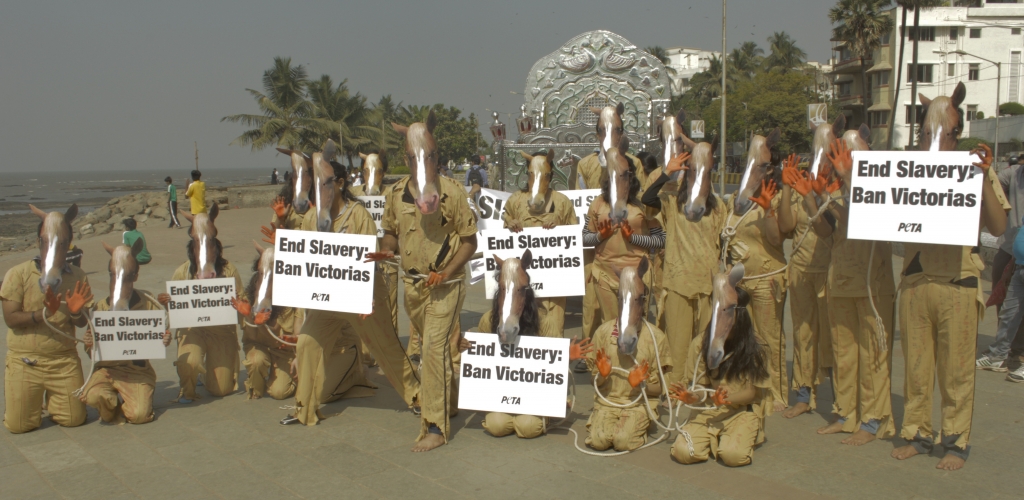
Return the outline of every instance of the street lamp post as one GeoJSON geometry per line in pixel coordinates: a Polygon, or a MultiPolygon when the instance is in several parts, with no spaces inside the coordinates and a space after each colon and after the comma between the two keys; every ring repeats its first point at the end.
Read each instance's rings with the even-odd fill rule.
{"type": "Polygon", "coordinates": [[[721,64],[722,77],[721,86],[721,115],[720,150],[719,173],[720,181],[719,192],[721,196],[725,197],[725,179],[726,151],[727,138],[726,131],[727,130],[726,123],[727,65],[726,27],[727,0],[722,0],[722,41],[721,64]]]}
{"type": "Polygon", "coordinates": [[[965,56],[970,56],[994,64],[997,68],[997,86],[996,99],[995,122],[994,147],[994,159],[998,161],[999,155],[999,125],[1001,90],[1001,63],[973,54],[960,50],[956,50],[949,53],[965,56]]]}

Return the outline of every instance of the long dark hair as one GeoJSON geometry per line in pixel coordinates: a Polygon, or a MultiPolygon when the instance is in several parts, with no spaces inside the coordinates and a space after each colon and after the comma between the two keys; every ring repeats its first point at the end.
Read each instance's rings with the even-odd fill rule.
{"type": "MultiPolygon", "coordinates": [[[[750,301],[750,295],[744,290],[737,287],[737,306],[735,310],[735,322],[729,336],[724,345],[726,356],[717,369],[708,373],[709,378],[716,380],[723,380],[745,381],[753,383],[768,379],[769,375],[766,358],[766,346],[757,340],[747,306],[750,301]]],[[[706,360],[712,332],[708,329],[705,333],[701,350],[701,358],[706,360]]]]}
{"type": "MultiPolygon", "coordinates": [[[[188,271],[190,277],[194,277],[198,267],[195,256],[195,239],[189,239],[186,248],[187,254],[189,261],[189,267],[188,271]]],[[[229,262],[221,256],[223,248],[221,243],[218,238],[214,238],[217,258],[214,265],[217,276],[222,278],[223,274],[223,268],[229,262]]]]}
{"type": "MultiPolygon", "coordinates": [[[[258,255],[253,262],[251,269],[253,273],[244,291],[245,295],[251,304],[255,305],[257,290],[257,285],[260,276],[259,267],[261,256],[258,255]]],[[[280,306],[272,306],[270,319],[271,321],[275,320],[281,311],[282,307],[280,306]]]]}
{"type": "MultiPolygon", "coordinates": [[[[525,304],[519,319],[520,335],[531,336],[535,336],[539,335],[539,315],[538,304],[533,291],[532,287],[527,287],[525,294],[525,304]]],[[[495,330],[501,319],[501,313],[499,303],[497,296],[492,300],[491,315],[491,330],[495,330]]],[[[500,283],[500,277],[501,273],[500,269],[494,273],[495,280],[500,283]]],[[[507,289],[506,295],[510,293],[507,289]]]]}
{"type": "Polygon", "coordinates": [[[342,184],[339,189],[341,194],[342,200],[347,202],[358,201],[356,197],[350,191],[350,181],[348,177],[347,168],[337,161],[331,161],[330,163],[334,170],[336,182],[340,182],[342,184]]]}

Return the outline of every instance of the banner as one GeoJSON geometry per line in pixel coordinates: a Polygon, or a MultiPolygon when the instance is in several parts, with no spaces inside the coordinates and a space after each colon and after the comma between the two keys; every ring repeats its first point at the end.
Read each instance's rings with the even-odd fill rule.
{"type": "Polygon", "coordinates": [[[817,126],[828,122],[827,103],[813,103],[807,105],[807,110],[808,124],[811,131],[815,130],[817,126]]]}
{"type": "Polygon", "coordinates": [[[705,124],[704,120],[691,120],[691,139],[701,139],[705,137],[705,124]]]}
{"type": "Polygon", "coordinates": [[[570,339],[520,336],[516,344],[499,344],[497,335],[490,333],[467,332],[463,335],[471,343],[471,347],[461,355],[458,405],[460,409],[565,418],[567,408],[566,400],[569,379],[568,368],[570,339]]]}
{"type": "Polygon", "coordinates": [[[167,306],[169,320],[173,328],[187,328],[207,326],[233,325],[238,323],[238,314],[231,305],[231,299],[238,296],[241,291],[235,289],[235,278],[216,278],[214,279],[171,281],[166,282],[166,289],[171,299],[167,306]]]}
{"type": "Polygon", "coordinates": [[[915,151],[854,151],[853,156],[853,172],[850,190],[848,238],[852,239],[973,246],[978,244],[983,172],[972,165],[978,158],[965,151],[941,152],[915,151]]]}
{"type": "Polygon", "coordinates": [[[163,335],[167,328],[164,311],[158,310],[146,311],[97,311],[93,313],[91,327],[93,332],[94,344],[92,354],[94,361],[142,360],[151,359],[165,359],[166,349],[162,342],[163,335]]]}
{"type": "Polygon", "coordinates": [[[497,289],[497,284],[494,278],[495,271],[499,270],[495,259],[495,255],[503,259],[520,258],[528,248],[532,252],[532,263],[527,269],[536,298],[582,296],[585,292],[585,284],[583,262],[582,229],[580,225],[558,226],[550,230],[539,227],[524,228],[522,232],[516,233],[503,229],[482,231],[478,233],[478,247],[482,252],[486,261],[484,280],[487,299],[492,299],[497,289]]]}
{"type": "Polygon", "coordinates": [[[377,238],[382,238],[384,233],[381,224],[385,206],[385,196],[359,196],[357,198],[370,213],[375,223],[377,230],[377,238]]]}
{"type": "MultiPolygon", "coordinates": [[[[504,226],[504,222],[501,217],[504,214],[506,201],[511,197],[512,193],[485,188],[481,188],[476,206],[478,218],[477,222],[478,230],[502,228],[504,226]]],[[[470,198],[469,202],[471,209],[475,206],[470,198]]],[[[467,193],[470,188],[467,187],[467,193]]]]}
{"type": "Polygon", "coordinates": [[[276,230],[275,246],[274,287],[272,301],[273,305],[362,314],[372,313],[375,264],[363,262],[367,254],[375,251],[377,245],[376,236],[351,234],[285,230],[276,230]]]}
{"type": "Polygon", "coordinates": [[[474,259],[470,261],[470,285],[473,285],[483,280],[486,266],[486,258],[480,258],[478,259],[474,259]]]}
{"type": "Polygon", "coordinates": [[[570,190],[560,191],[563,195],[567,196],[572,203],[580,224],[584,224],[584,219],[589,210],[591,202],[602,194],[600,189],[586,189],[584,190],[570,190]]]}

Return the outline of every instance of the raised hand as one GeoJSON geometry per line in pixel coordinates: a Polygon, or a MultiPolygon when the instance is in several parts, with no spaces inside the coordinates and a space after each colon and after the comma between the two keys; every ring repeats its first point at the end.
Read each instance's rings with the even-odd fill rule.
{"type": "Polygon", "coordinates": [[[607,377],[611,374],[612,368],[611,364],[610,359],[607,355],[603,349],[602,349],[597,352],[596,357],[596,364],[599,374],[603,377],[607,377]]]}
{"type": "Polygon", "coordinates": [[[61,304],[60,295],[54,293],[51,287],[47,286],[46,288],[44,300],[44,306],[47,312],[47,315],[52,315],[57,312],[61,304]]]}
{"type": "Polygon", "coordinates": [[[716,390],[712,397],[712,402],[717,406],[721,406],[730,405],[731,403],[728,398],[728,389],[724,386],[719,386],[716,390]]]}
{"type": "Polygon", "coordinates": [[[677,382],[670,386],[670,397],[679,401],[685,404],[691,405],[698,402],[699,398],[695,393],[689,391],[685,384],[677,382]]]}
{"type": "Polygon", "coordinates": [[[273,245],[275,244],[277,226],[273,223],[271,223],[270,227],[265,226],[261,226],[261,232],[264,236],[263,241],[273,245]]]}
{"type": "Polygon", "coordinates": [[[172,339],[172,335],[170,331],[169,330],[165,330],[162,339],[163,344],[166,348],[170,343],[172,339]]]}
{"type": "Polygon", "coordinates": [[[841,178],[836,178],[832,183],[827,186],[826,190],[830,195],[841,189],[843,185],[843,182],[841,178]]]}
{"type": "Polygon", "coordinates": [[[443,283],[448,277],[448,275],[442,272],[430,272],[425,286],[431,287],[439,285],[443,283]]]}
{"type": "Polygon", "coordinates": [[[993,153],[989,146],[981,142],[977,147],[971,150],[970,154],[978,156],[981,161],[972,164],[984,171],[986,171],[991,167],[994,160],[993,153]]]}
{"type": "Polygon", "coordinates": [[[262,325],[270,319],[271,313],[270,311],[263,311],[256,314],[254,318],[254,323],[257,325],[262,325]]]}
{"type": "Polygon", "coordinates": [[[288,212],[288,206],[282,196],[278,196],[271,204],[271,207],[278,219],[283,220],[287,216],[288,212]]]}
{"type": "Polygon", "coordinates": [[[169,302],[170,302],[171,298],[169,294],[165,293],[161,293],[157,295],[157,300],[161,305],[166,307],[169,302]]]}
{"type": "Polygon", "coordinates": [[[681,170],[689,170],[685,163],[691,158],[690,153],[684,152],[670,159],[663,172],[666,175],[670,175],[681,170]]]}
{"type": "Polygon", "coordinates": [[[783,171],[791,169],[795,171],[800,169],[798,168],[799,162],[799,157],[795,153],[791,153],[783,162],[783,171]]]}
{"type": "Polygon", "coordinates": [[[766,211],[771,211],[771,204],[772,200],[778,191],[775,182],[769,179],[763,179],[761,189],[760,195],[756,197],[750,197],[750,200],[761,206],[766,211]]]}
{"type": "Polygon", "coordinates": [[[810,181],[812,188],[817,195],[823,195],[828,185],[828,174],[825,173],[826,168],[820,168],[817,177],[810,181]]]}
{"type": "Polygon", "coordinates": [[[649,362],[646,360],[635,366],[630,372],[628,376],[628,381],[633,388],[637,387],[647,379],[650,369],[649,362]]]}
{"type": "Polygon", "coordinates": [[[245,317],[249,317],[251,314],[251,304],[245,299],[239,299],[236,297],[231,297],[231,306],[237,311],[245,317]]]}
{"type": "Polygon", "coordinates": [[[629,241],[634,232],[631,226],[626,222],[622,222],[619,227],[622,235],[625,241],[629,241]]]}
{"type": "Polygon", "coordinates": [[[602,241],[608,239],[614,234],[615,228],[611,223],[609,219],[604,221],[599,221],[597,227],[599,236],[602,241]]]}
{"type": "Polygon", "coordinates": [[[796,191],[802,196],[807,196],[813,188],[812,183],[805,173],[800,171],[794,167],[792,168],[783,168],[782,175],[783,182],[788,186],[796,191]]]}
{"type": "Polygon", "coordinates": [[[378,262],[393,259],[394,257],[394,253],[390,251],[385,251],[383,252],[372,252],[365,255],[366,259],[364,263],[374,262],[378,262]]]}
{"type": "Polygon", "coordinates": [[[513,219],[508,221],[508,228],[511,232],[518,233],[523,231],[523,226],[522,221],[517,219],[513,219]]]}
{"type": "Polygon", "coordinates": [[[849,178],[852,174],[852,155],[845,142],[841,139],[836,139],[833,144],[832,150],[827,155],[835,171],[843,178],[849,178]]]}
{"type": "Polygon", "coordinates": [[[576,337],[573,337],[571,341],[569,353],[569,361],[575,361],[583,358],[588,354],[594,351],[594,346],[590,338],[585,338],[578,341],[576,337]]]}
{"type": "Polygon", "coordinates": [[[68,293],[65,300],[68,306],[68,309],[72,316],[76,316],[80,313],[85,304],[92,300],[93,298],[90,285],[88,283],[76,282],[73,292],[68,293]]]}

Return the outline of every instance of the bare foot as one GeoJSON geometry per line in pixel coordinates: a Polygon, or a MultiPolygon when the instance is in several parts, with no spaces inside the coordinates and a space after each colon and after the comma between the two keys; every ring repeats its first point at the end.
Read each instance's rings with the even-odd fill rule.
{"type": "Polygon", "coordinates": [[[947,453],[936,466],[937,469],[952,471],[961,469],[965,465],[965,460],[961,458],[948,453],[947,453]]]}
{"type": "Polygon", "coordinates": [[[837,420],[836,421],[826,426],[822,427],[817,430],[817,433],[821,435],[834,434],[842,432],[843,423],[837,420]]]}
{"type": "Polygon", "coordinates": [[[786,418],[793,418],[802,414],[810,411],[810,407],[808,403],[798,402],[797,404],[791,407],[784,412],[783,415],[786,418]]]}
{"type": "Polygon", "coordinates": [[[890,457],[900,460],[905,460],[920,453],[910,444],[896,448],[892,452],[890,457]]]}
{"type": "Polygon", "coordinates": [[[416,446],[411,449],[412,452],[424,452],[429,451],[445,444],[443,435],[428,433],[424,438],[417,442],[416,446]]]}
{"type": "Polygon", "coordinates": [[[782,401],[776,400],[775,400],[773,404],[773,413],[777,413],[782,412],[786,409],[786,405],[782,401]]]}
{"type": "Polygon", "coordinates": [[[859,429],[849,437],[841,441],[840,443],[855,446],[859,446],[870,442],[876,439],[876,435],[862,429],[859,429]]]}

